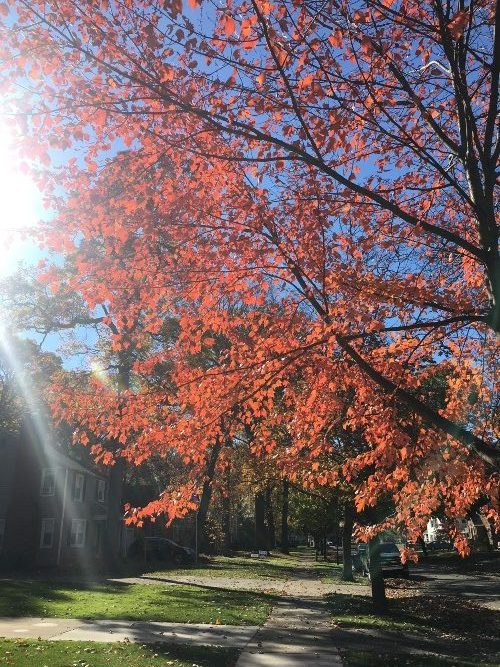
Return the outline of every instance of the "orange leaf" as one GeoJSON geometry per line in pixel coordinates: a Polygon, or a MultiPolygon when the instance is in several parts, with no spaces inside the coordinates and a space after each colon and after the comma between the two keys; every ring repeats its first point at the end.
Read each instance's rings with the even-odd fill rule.
{"type": "Polygon", "coordinates": [[[335,29],[329,36],[328,39],[329,42],[333,47],[340,48],[343,46],[343,42],[342,33],[339,29],[335,29]]]}
{"type": "Polygon", "coordinates": [[[229,37],[233,35],[235,31],[236,27],[236,25],[234,19],[230,16],[226,16],[225,26],[224,27],[224,31],[227,37],[229,37]]]}
{"type": "Polygon", "coordinates": [[[447,27],[449,31],[452,38],[456,41],[460,39],[463,35],[466,26],[467,26],[469,15],[469,9],[465,9],[458,12],[449,23],[447,27]]]}

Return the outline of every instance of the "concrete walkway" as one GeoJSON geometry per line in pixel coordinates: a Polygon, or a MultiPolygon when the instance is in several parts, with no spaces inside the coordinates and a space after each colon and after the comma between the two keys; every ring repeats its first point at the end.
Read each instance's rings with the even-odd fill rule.
{"type": "Polygon", "coordinates": [[[94,642],[111,642],[128,641],[136,643],[148,643],[163,642],[171,644],[186,644],[198,646],[216,645],[225,647],[244,648],[258,630],[258,626],[241,626],[128,621],[124,620],[97,620],[89,621],[74,619],[44,618],[0,618],[0,638],[39,638],[49,640],[66,640],[94,642]]]}
{"type": "Polygon", "coordinates": [[[335,646],[331,618],[325,604],[318,596],[322,587],[311,568],[307,568],[307,560],[304,567],[299,569],[294,577],[286,582],[284,592],[287,598],[279,602],[273,609],[268,620],[254,635],[237,661],[237,667],[341,667],[342,663],[339,653],[335,646]],[[304,590],[313,593],[313,597],[303,597],[304,590]]]}
{"type": "Polygon", "coordinates": [[[140,577],[128,578],[114,578],[105,580],[109,582],[132,584],[153,584],[197,586],[204,588],[218,588],[228,590],[237,590],[268,593],[283,596],[314,598],[321,598],[326,595],[333,593],[355,595],[366,595],[371,592],[367,580],[353,584],[347,584],[337,581],[325,582],[317,578],[317,574],[307,578],[296,576],[287,580],[271,579],[258,579],[228,576],[223,577],[191,575],[176,575],[166,576],[144,575],[140,577]]]}

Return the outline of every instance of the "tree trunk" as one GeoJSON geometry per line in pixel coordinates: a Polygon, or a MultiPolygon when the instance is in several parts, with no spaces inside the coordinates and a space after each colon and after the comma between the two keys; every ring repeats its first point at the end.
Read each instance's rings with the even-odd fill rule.
{"type": "MultiPolygon", "coordinates": [[[[103,556],[106,567],[112,571],[116,569],[121,557],[126,557],[125,549],[127,545],[123,544],[123,486],[126,467],[124,459],[118,455],[123,446],[114,439],[111,443],[111,449],[115,455],[115,464],[111,466],[109,472],[107,496],[107,512],[106,527],[103,537],[103,556]]],[[[133,358],[130,350],[121,350],[118,354],[118,373],[117,380],[119,393],[130,390],[133,358]]]]}
{"type": "Polygon", "coordinates": [[[417,540],[417,542],[421,547],[424,558],[428,556],[428,553],[425,541],[424,540],[421,536],[417,540]]]}
{"type": "Polygon", "coordinates": [[[281,525],[281,552],[285,554],[289,554],[289,531],[288,522],[289,500],[289,483],[288,479],[283,479],[282,498],[281,525]]]}
{"type": "Polygon", "coordinates": [[[480,512],[471,512],[471,518],[474,523],[476,529],[477,535],[477,541],[479,545],[485,548],[489,551],[493,550],[492,549],[492,543],[490,540],[490,536],[483,520],[480,512]]]}
{"type": "Polygon", "coordinates": [[[492,546],[493,550],[495,550],[499,547],[498,534],[493,519],[489,519],[488,521],[489,523],[492,542],[492,546]]]}
{"type": "Polygon", "coordinates": [[[264,493],[261,491],[255,494],[255,545],[257,550],[265,550],[267,547],[267,534],[265,522],[265,512],[266,506],[264,493]]]}
{"type": "Polygon", "coordinates": [[[198,552],[206,551],[208,544],[208,537],[206,533],[206,523],[212,495],[212,484],[215,472],[216,465],[222,446],[222,442],[218,439],[212,448],[208,462],[199,505],[196,519],[197,523],[198,541],[198,552]]]}
{"type": "Polygon", "coordinates": [[[354,520],[354,507],[351,500],[347,500],[344,504],[344,522],[342,538],[343,556],[343,568],[342,579],[346,581],[353,581],[352,544],[352,536],[354,520]]]}
{"type": "Polygon", "coordinates": [[[110,468],[108,480],[107,499],[107,511],[106,528],[102,537],[103,556],[106,567],[111,571],[115,570],[121,556],[126,557],[124,550],[125,546],[122,541],[123,521],[123,483],[125,471],[125,464],[123,459],[118,458],[114,466],[110,468]]]}
{"type": "Polygon", "coordinates": [[[380,538],[378,535],[371,539],[368,544],[369,562],[369,570],[371,582],[372,601],[376,611],[381,612],[385,610],[386,599],[385,592],[385,584],[382,572],[380,556],[380,538]]]}
{"type": "Polygon", "coordinates": [[[275,546],[276,539],[275,530],[274,513],[273,509],[272,494],[272,489],[271,485],[267,485],[265,494],[266,512],[267,534],[267,549],[272,550],[275,546]]]}
{"type": "Polygon", "coordinates": [[[232,541],[231,532],[232,499],[231,490],[231,467],[229,464],[225,472],[225,492],[222,498],[222,525],[224,536],[224,552],[229,553],[232,541]]]}
{"type": "Polygon", "coordinates": [[[222,521],[224,536],[224,550],[227,554],[230,551],[231,545],[231,499],[229,495],[224,495],[222,502],[222,521]]]}
{"type": "Polygon", "coordinates": [[[313,538],[314,538],[315,557],[315,561],[319,561],[320,549],[320,537],[318,534],[314,534],[313,538]]]}

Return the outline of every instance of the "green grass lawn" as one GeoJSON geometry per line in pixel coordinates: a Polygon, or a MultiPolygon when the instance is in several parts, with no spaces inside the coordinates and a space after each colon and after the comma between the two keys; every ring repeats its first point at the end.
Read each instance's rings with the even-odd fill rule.
{"type": "Polygon", "coordinates": [[[200,623],[216,623],[244,625],[260,625],[265,621],[275,600],[273,596],[262,593],[196,586],[177,586],[113,583],[86,585],[68,585],[45,582],[10,582],[0,582],[0,616],[24,616],[96,619],[124,619],[131,620],[200,623]]]}
{"type": "Polygon", "coordinates": [[[312,567],[317,574],[318,578],[320,578],[322,583],[332,583],[348,585],[366,585],[369,583],[366,577],[354,573],[354,581],[343,581],[342,576],[343,566],[334,562],[323,561],[319,561],[314,563],[312,567]]]}
{"type": "Polygon", "coordinates": [[[343,661],[345,667],[400,667],[404,666],[415,667],[451,667],[475,667],[478,665],[485,667],[496,667],[498,663],[478,661],[477,657],[472,660],[462,659],[454,657],[442,657],[426,654],[413,655],[378,653],[369,651],[343,650],[341,654],[343,661]]]}
{"type": "Polygon", "coordinates": [[[298,556],[274,554],[266,559],[258,559],[239,554],[232,556],[214,556],[209,558],[197,567],[164,569],[160,566],[147,572],[148,576],[163,577],[167,578],[171,575],[185,575],[211,577],[228,577],[248,579],[272,579],[285,580],[292,575],[298,564],[299,560],[298,556]]]}
{"type": "MultiPolygon", "coordinates": [[[[387,630],[418,631],[419,627],[418,623],[407,614],[389,613],[382,615],[378,615],[372,611],[372,603],[369,596],[354,596],[335,593],[330,595],[326,596],[329,608],[337,625],[341,627],[354,628],[371,628],[387,630]]],[[[392,600],[387,602],[392,609],[392,600]]]]}
{"type": "Polygon", "coordinates": [[[27,667],[141,667],[149,666],[165,667],[234,667],[238,654],[238,650],[216,647],[191,647],[178,645],[154,646],[118,643],[113,644],[66,641],[0,640],[0,666],[27,667]]]}
{"type": "MultiPolygon", "coordinates": [[[[471,666],[476,664],[499,665],[492,657],[498,658],[498,638],[500,634],[500,613],[478,606],[464,598],[449,596],[420,596],[389,599],[384,614],[375,613],[369,596],[355,596],[337,593],[326,597],[335,624],[344,630],[352,630],[355,637],[358,629],[371,629],[376,637],[388,637],[383,632],[396,632],[406,650],[425,645],[427,651],[447,657],[432,659],[410,656],[392,656],[390,661],[373,653],[377,661],[367,661],[355,651],[347,654],[346,664],[350,667],[365,665],[381,666],[404,665],[443,665],[471,666]],[[450,645],[461,656],[459,660],[449,653],[450,645]],[[458,644],[460,651],[456,650],[458,644]]],[[[398,642],[391,634],[394,645],[394,652],[398,652],[398,642]]]]}
{"type": "Polygon", "coordinates": [[[255,579],[284,581],[295,574],[298,567],[306,567],[311,569],[316,577],[326,584],[363,585],[368,585],[368,579],[357,574],[353,575],[355,580],[351,582],[342,580],[342,565],[334,562],[320,560],[316,561],[310,560],[306,563],[300,560],[300,554],[283,555],[279,554],[275,554],[265,559],[254,559],[244,555],[226,556],[214,556],[206,559],[204,563],[197,567],[164,569],[160,566],[151,568],[148,572],[144,572],[142,576],[161,579],[166,581],[170,579],[185,576],[208,577],[212,578],[255,579]]]}
{"type": "Polygon", "coordinates": [[[388,630],[413,630],[422,632],[435,631],[460,635],[470,633],[480,636],[496,638],[500,636],[500,614],[493,610],[475,605],[465,598],[446,596],[433,596],[421,595],[413,597],[406,597],[387,600],[387,607],[384,614],[374,613],[370,596],[354,596],[334,593],[326,597],[331,612],[337,624],[342,627],[378,628],[388,630]]]}
{"type": "MultiPolygon", "coordinates": [[[[164,569],[160,566],[150,569],[145,576],[163,578],[167,579],[173,575],[183,576],[187,575],[209,577],[223,577],[247,579],[274,579],[283,581],[294,575],[297,567],[305,565],[300,558],[300,553],[295,552],[288,555],[276,553],[266,559],[255,559],[243,554],[239,554],[232,556],[215,556],[207,558],[204,563],[197,567],[164,569]]],[[[342,582],[342,565],[327,561],[316,561],[312,560],[307,563],[307,567],[311,567],[316,575],[324,583],[338,582],[348,584],[353,582],[342,582]]],[[[366,579],[356,575],[354,583],[366,583],[366,579]]]]}

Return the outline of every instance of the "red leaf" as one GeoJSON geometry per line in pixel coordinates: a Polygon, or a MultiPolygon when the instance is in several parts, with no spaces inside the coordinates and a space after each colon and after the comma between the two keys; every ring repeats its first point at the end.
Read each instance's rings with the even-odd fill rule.
{"type": "Polygon", "coordinates": [[[469,9],[465,9],[458,12],[449,23],[447,27],[449,31],[452,38],[456,41],[462,37],[469,18],[469,9]]]}

